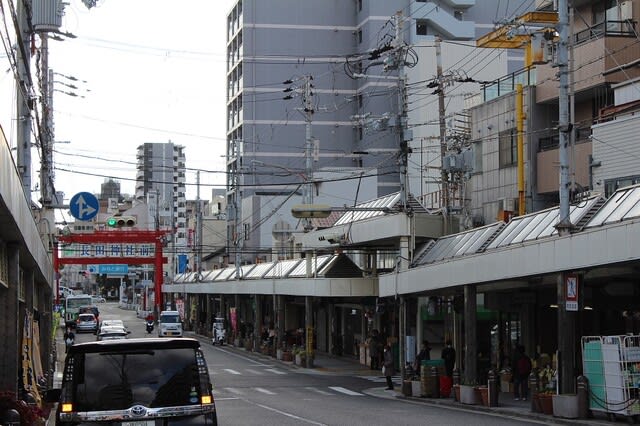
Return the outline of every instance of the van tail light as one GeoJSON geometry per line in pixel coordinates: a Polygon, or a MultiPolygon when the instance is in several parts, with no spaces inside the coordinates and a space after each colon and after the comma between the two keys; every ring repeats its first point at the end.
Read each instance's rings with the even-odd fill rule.
{"type": "Polygon", "coordinates": [[[199,384],[200,390],[200,400],[201,404],[214,404],[213,396],[211,392],[211,388],[209,375],[208,370],[204,356],[201,350],[196,350],[196,359],[198,371],[199,384]]]}
{"type": "Polygon", "coordinates": [[[71,403],[62,403],[61,406],[61,412],[66,413],[72,412],[73,410],[73,404],[71,403]]]}

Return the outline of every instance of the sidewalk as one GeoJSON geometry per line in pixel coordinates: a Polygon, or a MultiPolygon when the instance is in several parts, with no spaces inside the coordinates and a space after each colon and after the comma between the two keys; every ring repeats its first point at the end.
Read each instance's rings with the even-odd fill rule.
{"type": "MultiPolygon", "coordinates": [[[[400,385],[396,383],[394,391],[385,390],[385,386],[367,389],[364,393],[371,396],[387,399],[400,399],[412,403],[430,405],[456,410],[472,411],[496,414],[526,420],[530,420],[552,424],[575,425],[605,425],[610,426],[617,422],[608,420],[604,413],[594,413],[595,419],[565,419],[539,413],[531,412],[531,401],[515,401],[511,393],[501,393],[499,397],[499,407],[488,407],[480,405],[467,405],[456,402],[451,398],[444,398],[438,399],[418,397],[409,397],[402,395],[400,385]]],[[[380,377],[381,373],[360,364],[358,360],[341,357],[337,357],[322,353],[315,353],[314,368],[309,369],[297,366],[291,362],[287,362],[256,352],[249,352],[242,348],[238,348],[232,345],[226,345],[225,347],[250,354],[256,357],[289,366],[298,369],[304,374],[331,375],[346,375],[380,377]]],[[[185,332],[185,337],[195,338],[203,342],[210,343],[209,339],[191,332],[185,332]]],[[[617,417],[622,421],[629,420],[621,416],[617,417]]]]}

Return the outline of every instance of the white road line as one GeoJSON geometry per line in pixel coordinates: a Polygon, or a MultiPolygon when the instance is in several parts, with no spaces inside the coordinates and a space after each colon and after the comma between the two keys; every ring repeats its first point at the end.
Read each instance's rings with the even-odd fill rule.
{"type": "Polygon", "coordinates": [[[238,395],[243,395],[246,394],[242,391],[236,388],[223,388],[226,390],[231,393],[238,395]]]}
{"type": "Polygon", "coordinates": [[[338,392],[353,396],[364,396],[364,394],[353,391],[350,390],[342,387],[328,387],[331,389],[337,392],[338,392]]]}
{"type": "Polygon", "coordinates": [[[255,405],[265,409],[268,410],[278,413],[282,415],[311,424],[321,426],[327,426],[326,424],[318,422],[291,414],[265,405],[259,404],[255,404],[255,405]]]}
{"type": "Polygon", "coordinates": [[[306,390],[318,393],[324,395],[330,395],[330,396],[334,395],[333,393],[319,389],[312,387],[305,387],[306,390]]]}
{"type": "Polygon", "coordinates": [[[264,372],[258,370],[250,369],[245,369],[246,371],[251,373],[255,375],[264,375],[264,372]]]}
{"type": "Polygon", "coordinates": [[[235,370],[231,369],[223,369],[223,371],[225,371],[231,374],[237,375],[241,375],[241,373],[235,370]]]}
{"type": "Polygon", "coordinates": [[[252,364],[254,365],[267,366],[274,365],[272,364],[266,364],[255,360],[255,359],[237,354],[235,352],[220,348],[216,348],[216,350],[241,359],[248,361],[252,364]]]}
{"type": "Polygon", "coordinates": [[[276,395],[276,393],[263,388],[257,387],[253,388],[259,392],[269,395],[276,395]]]}
{"type": "Polygon", "coordinates": [[[275,374],[284,375],[288,374],[287,373],[276,369],[265,369],[265,371],[267,371],[271,372],[275,374]]]}

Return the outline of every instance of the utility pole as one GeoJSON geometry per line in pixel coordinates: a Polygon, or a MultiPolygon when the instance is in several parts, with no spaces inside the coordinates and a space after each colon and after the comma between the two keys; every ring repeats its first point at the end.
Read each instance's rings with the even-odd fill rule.
{"type": "MultiPolygon", "coordinates": [[[[312,122],[314,110],[312,86],[313,77],[309,75],[305,77],[305,83],[303,91],[303,98],[304,106],[303,110],[305,117],[305,170],[306,182],[304,188],[303,204],[309,205],[313,204],[313,170],[312,147],[313,143],[312,136],[312,122]]],[[[305,219],[304,229],[306,233],[312,229],[311,218],[305,219]]]]}
{"type": "Polygon", "coordinates": [[[560,164],[559,189],[559,222],[556,226],[560,235],[567,235],[572,225],[570,220],[569,211],[569,170],[568,149],[569,135],[571,131],[571,123],[569,123],[569,91],[568,54],[568,43],[569,39],[568,28],[568,0],[558,0],[558,17],[557,30],[559,34],[558,53],[559,97],[559,160],[560,164]]]}
{"type": "Polygon", "coordinates": [[[237,140],[234,140],[234,152],[236,160],[236,170],[234,178],[234,207],[233,205],[235,224],[235,237],[233,243],[235,247],[235,257],[236,277],[240,279],[242,256],[242,251],[244,239],[242,229],[242,209],[241,178],[240,174],[241,168],[241,156],[240,158],[241,151],[240,147],[241,141],[237,140]]]}
{"type": "Polygon", "coordinates": [[[194,240],[195,248],[195,260],[194,265],[195,267],[196,277],[200,276],[201,269],[202,251],[202,233],[203,229],[202,218],[202,208],[200,196],[200,171],[197,171],[197,185],[196,208],[196,219],[195,242],[194,240]]]}
{"type": "MultiPolygon", "coordinates": [[[[408,160],[408,154],[412,151],[408,144],[412,139],[412,132],[407,130],[408,123],[407,110],[405,62],[406,48],[402,39],[404,18],[401,10],[394,15],[395,35],[392,45],[395,57],[394,64],[398,70],[398,115],[397,124],[400,146],[400,175],[401,201],[407,222],[404,235],[400,235],[400,251],[397,266],[398,272],[409,268],[410,252],[409,248],[411,228],[408,207],[408,174],[407,170],[408,160]]],[[[406,346],[405,336],[406,332],[406,306],[405,299],[401,295],[399,306],[399,357],[400,375],[404,378],[406,346]]]]}
{"type": "Polygon", "coordinates": [[[17,62],[17,71],[18,75],[17,88],[17,163],[22,183],[24,193],[27,200],[31,202],[31,128],[32,124],[31,115],[31,111],[33,107],[33,100],[32,96],[33,88],[30,72],[30,56],[29,51],[30,35],[27,9],[27,2],[22,1],[17,3],[18,27],[16,30],[18,35],[17,62]]]}
{"type": "Polygon", "coordinates": [[[441,39],[437,36],[435,40],[436,60],[436,72],[438,83],[438,96],[439,118],[441,170],[441,188],[443,220],[443,231],[444,235],[448,235],[449,198],[448,174],[444,166],[445,157],[447,149],[445,114],[445,98],[444,89],[445,85],[443,79],[441,45],[441,39]]]}

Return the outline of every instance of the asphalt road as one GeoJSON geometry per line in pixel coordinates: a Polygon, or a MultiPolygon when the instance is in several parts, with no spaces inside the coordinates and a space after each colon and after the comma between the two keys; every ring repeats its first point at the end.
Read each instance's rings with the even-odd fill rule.
{"type": "MultiPolygon", "coordinates": [[[[453,408],[444,408],[387,397],[382,398],[368,394],[371,389],[384,387],[384,378],[316,374],[309,370],[293,368],[276,361],[271,362],[248,352],[228,346],[214,346],[203,342],[203,348],[213,384],[219,424],[224,425],[393,425],[485,425],[490,426],[539,424],[543,423],[453,408]]],[[[102,319],[121,318],[131,332],[130,337],[157,336],[156,331],[146,334],[144,320],[135,316],[135,312],[122,310],[114,303],[99,304],[102,319]]],[[[96,339],[92,333],[82,333],[77,336],[76,341],[81,342],[96,339]]]]}

